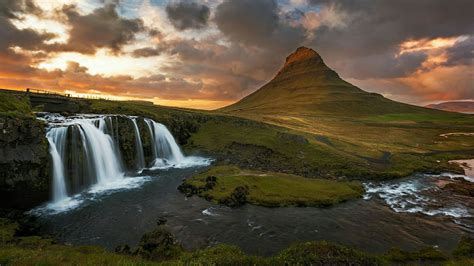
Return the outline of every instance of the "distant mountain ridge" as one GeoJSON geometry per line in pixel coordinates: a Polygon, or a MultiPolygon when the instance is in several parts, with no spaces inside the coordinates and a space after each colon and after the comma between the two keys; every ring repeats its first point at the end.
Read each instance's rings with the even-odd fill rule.
{"type": "Polygon", "coordinates": [[[320,55],[315,51],[306,47],[300,47],[288,56],[284,65],[274,78],[261,88],[237,102],[219,110],[230,113],[271,115],[283,112],[289,115],[321,115],[354,116],[379,115],[391,113],[432,113],[437,111],[393,101],[378,94],[364,91],[340,78],[338,74],[326,65],[320,55]]]}
{"type": "Polygon", "coordinates": [[[447,102],[444,102],[436,104],[432,104],[425,106],[428,108],[436,109],[441,110],[454,112],[467,113],[474,113],[474,101],[451,101],[447,102]]]}

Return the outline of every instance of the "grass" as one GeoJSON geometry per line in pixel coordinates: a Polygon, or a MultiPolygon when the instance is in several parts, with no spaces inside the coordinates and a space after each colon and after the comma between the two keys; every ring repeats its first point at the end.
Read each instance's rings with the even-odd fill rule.
{"type": "Polygon", "coordinates": [[[453,113],[448,113],[442,114],[436,113],[432,114],[414,113],[401,113],[399,114],[389,114],[373,116],[367,118],[367,120],[378,122],[405,122],[403,121],[415,123],[420,122],[437,122],[441,121],[450,122],[457,121],[462,122],[466,121],[467,123],[473,119],[466,115],[453,113]]]}
{"type": "MultiPolygon", "coordinates": [[[[382,179],[403,177],[416,172],[425,172],[462,171],[459,167],[449,164],[449,160],[470,158],[474,157],[474,136],[460,136],[440,137],[442,133],[457,132],[474,132],[474,117],[415,107],[397,103],[381,101],[379,96],[365,93],[357,89],[352,89],[350,93],[346,91],[348,84],[338,80],[336,90],[331,92],[330,87],[322,87],[302,96],[313,100],[319,97],[325,101],[349,101],[361,96],[376,99],[375,108],[385,106],[381,113],[350,112],[351,104],[334,103],[335,113],[329,113],[312,105],[294,109],[289,109],[284,106],[270,108],[265,110],[203,111],[166,107],[136,102],[122,102],[99,100],[81,100],[81,113],[108,113],[133,115],[149,117],[166,125],[181,145],[187,154],[201,154],[248,169],[287,173],[316,178],[382,179]]],[[[284,96],[301,98],[301,92],[297,89],[284,96]]],[[[14,114],[24,113],[26,109],[17,108],[14,114]]],[[[284,100],[280,104],[290,101],[284,100]]]]}
{"type": "Polygon", "coordinates": [[[338,181],[323,179],[310,179],[294,175],[271,172],[263,172],[246,170],[242,170],[234,166],[222,165],[224,166],[216,166],[185,181],[186,184],[196,187],[196,189],[201,191],[199,195],[220,203],[232,198],[237,188],[242,187],[247,189],[246,202],[257,205],[273,207],[294,205],[301,206],[327,206],[351,199],[361,197],[364,191],[362,185],[358,182],[342,181],[338,181]],[[216,184],[210,189],[205,189],[207,184],[207,179],[210,175],[216,177],[216,184]]]}
{"type": "Polygon", "coordinates": [[[24,93],[14,92],[0,91],[0,116],[14,118],[32,118],[32,112],[28,97],[24,93]]]}
{"type": "MultiPolygon", "coordinates": [[[[0,265],[394,265],[416,265],[420,264],[429,265],[472,265],[474,258],[472,253],[473,247],[473,239],[466,236],[461,241],[458,247],[454,250],[452,255],[445,254],[437,249],[430,247],[420,250],[409,252],[394,248],[384,255],[369,254],[353,248],[326,242],[327,241],[298,243],[292,245],[273,256],[266,257],[247,255],[239,247],[223,244],[193,251],[180,251],[175,253],[170,257],[157,254],[158,260],[150,260],[149,256],[145,258],[139,255],[122,255],[110,252],[97,246],[75,246],[59,244],[50,239],[36,236],[16,236],[19,225],[12,221],[5,219],[0,219],[0,232],[10,237],[0,244],[0,265]]],[[[159,246],[146,246],[153,253],[167,250],[159,246]]]]}
{"type": "MultiPolygon", "coordinates": [[[[283,108],[272,108],[270,112],[237,112],[224,113],[220,111],[210,112],[166,107],[134,102],[119,102],[99,100],[93,100],[84,105],[82,112],[99,113],[112,113],[145,116],[165,124],[182,145],[186,153],[207,155],[248,169],[288,173],[315,178],[327,178],[342,177],[362,179],[382,179],[403,177],[416,172],[462,171],[457,166],[449,164],[449,160],[455,159],[470,158],[474,156],[474,136],[452,136],[448,138],[440,137],[442,133],[457,132],[474,132],[474,117],[414,107],[407,108],[412,113],[388,114],[375,114],[351,116],[329,115],[314,111],[309,114],[302,112],[288,112],[283,108]]],[[[391,112],[398,110],[391,104],[391,112]]],[[[356,90],[356,95],[365,93],[356,90]]]]}

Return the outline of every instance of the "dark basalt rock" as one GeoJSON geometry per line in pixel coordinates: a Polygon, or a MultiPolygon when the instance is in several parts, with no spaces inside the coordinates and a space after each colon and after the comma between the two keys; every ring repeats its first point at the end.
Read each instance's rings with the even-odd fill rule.
{"type": "Polygon", "coordinates": [[[123,255],[131,255],[132,253],[130,246],[125,244],[126,245],[121,245],[117,246],[114,250],[115,253],[123,255]]]}
{"type": "Polygon", "coordinates": [[[205,191],[213,189],[216,186],[217,182],[217,177],[213,176],[209,176],[207,177],[206,178],[206,184],[202,187],[197,187],[193,185],[186,182],[184,182],[180,185],[179,185],[177,189],[182,193],[186,195],[186,197],[190,197],[194,195],[198,195],[205,191]]]}
{"type": "Polygon", "coordinates": [[[48,144],[45,136],[43,123],[33,118],[20,118],[0,117],[0,208],[14,208],[27,209],[35,206],[49,199],[50,192],[49,159],[48,144]]]}
{"type": "Polygon", "coordinates": [[[230,207],[238,207],[243,205],[247,203],[247,196],[249,193],[249,188],[246,186],[239,186],[234,189],[230,196],[220,201],[219,203],[224,204],[230,207]]]}
{"type": "Polygon", "coordinates": [[[217,178],[214,176],[209,176],[206,178],[206,182],[205,189],[208,190],[213,189],[215,186],[217,182],[217,178]]]}
{"type": "Polygon", "coordinates": [[[309,143],[307,139],[304,136],[292,134],[280,132],[278,132],[277,135],[278,138],[283,141],[286,142],[301,144],[307,144],[309,143]]]}
{"type": "Polygon", "coordinates": [[[183,250],[181,246],[172,234],[164,228],[161,227],[153,231],[142,236],[135,254],[147,259],[159,261],[170,259],[177,257],[183,250]]]}
{"type": "Polygon", "coordinates": [[[449,183],[445,185],[443,189],[449,191],[453,194],[455,194],[470,197],[474,197],[474,183],[467,181],[463,179],[459,179],[455,182],[449,183]]]}
{"type": "Polygon", "coordinates": [[[164,217],[158,217],[156,221],[156,223],[158,226],[165,225],[167,223],[167,219],[164,217]]]}

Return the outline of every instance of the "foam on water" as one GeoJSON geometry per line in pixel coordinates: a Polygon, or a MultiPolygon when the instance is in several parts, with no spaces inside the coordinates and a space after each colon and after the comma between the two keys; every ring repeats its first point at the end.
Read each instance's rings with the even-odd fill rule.
{"type": "Polygon", "coordinates": [[[220,215],[215,212],[215,208],[211,207],[209,208],[208,208],[202,211],[202,214],[208,216],[218,216],[220,215]]]}
{"type": "Polygon", "coordinates": [[[445,202],[439,202],[434,198],[429,196],[429,193],[423,193],[431,190],[435,191],[439,188],[434,184],[434,180],[440,176],[426,175],[422,177],[407,179],[402,181],[384,182],[376,184],[374,183],[365,183],[364,185],[366,192],[363,199],[368,200],[376,196],[383,200],[393,211],[403,213],[419,213],[431,216],[440,215],[447,216],[455,218],[472,217],[472,214],[469,212],[467,207],[460,202],[451,203],[445,202]]]}
{"type": "Polygon", "coordinates": [[[164,159],[159,158],[154,160],[153,166],[148,169],[152,170],[164,170],[172,168],[175,168],[180,169],[201,166],[209,166],[214,160],[210,158],[207,158],[195,156],[187,156],[182,159],[182,160],[178,162],[168,161],[164,159]]]}
{"type": "Polygon", "coordinates": [[[54,201],[38,207],[29,212],[36,215],[53,215],[63,213],[81,207],[86,203],[95,200],[97,200],[104,196],[121,191],[138,188],[153,178],[150,176],[138,176],[136,177],[127,177],[114,182],[110,182],[105,185],[97,184],[93,186],[88,190],[70,197],[66,197],[58,201],[54,201]]]}

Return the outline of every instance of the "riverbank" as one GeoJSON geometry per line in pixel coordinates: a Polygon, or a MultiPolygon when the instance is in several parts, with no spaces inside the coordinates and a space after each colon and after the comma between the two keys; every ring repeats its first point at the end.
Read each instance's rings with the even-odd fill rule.
{"type": "Polygon", "coordinates": [[[285,265],[330,264],[337,265],[354,264],[367,265],[414,264],[466,265],[474,263],[474,239],[467,237],[463,237],[452,252],[445,253],[435,248],[431,247],[409,252],[394,248],[383,255],[369,254],[353,248],[334,244],[323,241],[294,244],[273,256],[266,257],[246,255],[237,246],[220,245],[193,251],[184,251],[180,244],[168,231],[167,227],[162,224],[157,228],[143,236],[137,248],[126,246],[116,247],[115,254],[97,246],[71,246],[60,244],[49,238],[26,234],[22,235],[21,224],[4,218],[0,218],[0,263],[7,265],[30,265],[40,262],[44,264],[107,265],[185,265],[206,264],[229,265],[285,265]]]}

